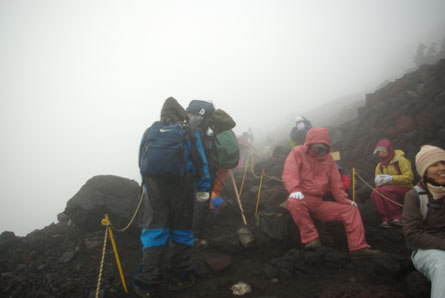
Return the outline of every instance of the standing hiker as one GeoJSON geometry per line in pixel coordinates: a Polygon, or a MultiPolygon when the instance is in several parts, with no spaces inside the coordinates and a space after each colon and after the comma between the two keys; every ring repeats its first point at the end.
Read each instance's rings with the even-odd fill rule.
{"type": "Polygon", "coordinates": [[[304,146],[296,146],[287,157],[285,162],[282,177],[283,183],[289,194],[286,206],[299,229],[301,240],[306,249],[313,249],[321,246],[318,233],[312,218],[325,221],[341,221],[344,225],[351,255],[356,257],[367,256],[372,256],[379,253],[379,251],[370,249],[365,239],[363,223],[356,203],[349,199],[343,187],[339,172],[330,153],[330,138],[327,128],[312,128],[308,132],[304,146]],[[321,199],[327,192],[331,192],[336,202],[325,201],[321,199]]]}
{"type": "Polygon", "coordinates": [[[412,189],[413,185],[413,174],[410,161],[404,157],[404,152],[401,150],[394,150],[393,146],[389,140],[383,139],[377,143],[374,153],[380,160],[375,169],[375,181],[376,187],[371,194],[371,198],[382,220],[381,227],[386,228],[390,228],[390,223],[401,227],[401,215],[402,211],[401,207],[405,193],[412,189]]]}
{"type": "Polygon", "coordinates": [[[302,116],[297,116],[295,120],[296,122],[295,126],[292,129],[290,133],[290,137],[288,141],[289,146],[292,150],[295,146],[299,146],[304,144],[306,137],[307,133],[312,127],[312,125],[310,121],[306,119],[302,116]]]}
{"type": "Polygon", "coordinates": [[[440,298],[445,297],[445,283],[442,282],[445,275],[445,159],[445,150],[434,146],[424,145],[417,154],[415,159],[416,169],[421,179],[417,186],[413,189],[406,193],[403,211],[403,230],[407,243],[413,250],[411,259],[416,269],[431,281],[431,298],[440,298]]]}
{"type": "MultiPolygon", "coordinates": [[[[221,196],[221,192],[229,170],[233,168],[238,164],[239,156],[239,150],[236,136],[232,130],[236,124],[230,115],[221,109],[217,109],[212,113],[210,125],[213,128],[212,135],[215,150],[211,153],[217,157],[212,160],[214,164],[210,167],[217,170],[211,173],[211,179],[212,183],[210,201],[208,202],[196,202],[195,207],[195,214],[193,222],[193,231],[195,238],[195,243],[199,246],[206,246],[208,241],[204,239],[204,232],[207,225],[207,219],[213,219],[221,210],[224,205],[224,201],[221,196]]],[[[193,113],[194,110],[188,108],[187,111],[193,113]]]]}
{"type": "Polygon", "coordinates": [[[143,212],[142,232],[140,237],[143,248],[142,260],[134,279],[135,292],[142,297],[158,297],[162,275],[164,252],[167,245],[170,249],[169,268],[170,279],[168,288],[174,292],[195,284],[195,278],[191,256],[193,245],[192,225],[194,200],[208,200],[210,185],[207,164],[199,134],[193,128],[188,125],[187,114],[183,108],[174,98],[170,97],[165,102],[162,108],[160,121],[156,122],[144,133],[140,147],[139,158],[139,165],[143,179],[143,186],[145,193],[143,212]]]}

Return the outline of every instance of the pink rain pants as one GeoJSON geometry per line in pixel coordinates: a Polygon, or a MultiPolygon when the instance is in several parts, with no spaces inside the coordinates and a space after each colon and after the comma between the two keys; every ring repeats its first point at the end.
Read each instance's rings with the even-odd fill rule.
{"type": "Polygon", "coordinates": [[[301,241],[303,244],[311,241],[319,237],[318,232],[313,222],[312,218],[324,221],[339,221],[343,223],[345,228],[349,250],[351,251],[370,247],[365,240],[364,229],[358,208],[351,205],[328,201],[324,201],[319,197],[304,194],[306,195],[303,200],[288,198],[286,206],[291,214],[294,221],[299,228],[301,241]]]}

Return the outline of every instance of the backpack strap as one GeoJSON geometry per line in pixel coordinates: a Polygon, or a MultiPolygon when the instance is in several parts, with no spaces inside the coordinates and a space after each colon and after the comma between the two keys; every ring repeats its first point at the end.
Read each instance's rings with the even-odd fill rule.
{"type": "Polygon", "coordinates": [[[414,188],[416,191],[419,198],[420,203],[419,210],[423,220],[425,220],[428,210],[428,200],[429,202],[428,194],[423,188],[418,185],[417,184],[414,188]]]}
{"type": "MultiPolygon", "coordinates": [[[[398,160],[392,164],[394,165],[396,172],[397,170],[398,175],[401,175],[401,171],[398,160]]],[[[383,166],[380,162],[380,170],[383,175],[383,166]]]]}

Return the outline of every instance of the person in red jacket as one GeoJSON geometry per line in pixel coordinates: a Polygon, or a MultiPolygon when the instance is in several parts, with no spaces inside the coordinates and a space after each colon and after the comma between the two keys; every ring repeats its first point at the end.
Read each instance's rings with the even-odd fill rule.
{"type": "Polygon", "coordinates": [[[330,138],[327,128],[313,128],[308,131],[304,145],[295,147],[286,158],[282,175],[283,183],[289,194],[286,204],[286,207],[289,211],[300,232],[300,238],[306,249],[313,249],[321,246],[318,233],[312,218],[325,221],[341,221],[344,225],[350,252],[352,256],[371,256],[381,253],[377,250],[372,250],[366,241],[361,216],[356,203],[348,198],[341,180],[339,172],[332,157],[329,153],[330,149],[330,138]],[[336,201],[323,201],[321,197],[330,191],[336,201]]]}
{"type": "Polygon", "coordinates": [[[341,180],[345,190],[349,198],[350,196],[351,198],[350,191],[351,185],[351,181],[349,177],[345,174],[345,171],[343,167],[337,163],[336,164],[336,165],[340,174],[341,180]]]}

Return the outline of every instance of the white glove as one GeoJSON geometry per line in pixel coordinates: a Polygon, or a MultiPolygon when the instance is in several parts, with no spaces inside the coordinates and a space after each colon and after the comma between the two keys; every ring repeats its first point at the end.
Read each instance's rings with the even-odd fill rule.
{"type": "Polygon", "coordinates": [[[392,181],[392,176],[390,175],[383,174],[381,175],[377,175],[375,178],[375,184],[378,186],[380,186],[388,183],[392,181]]]}
{"type": "Polygon", "coordinates": [[[208,192],[197,192],[196,195],[196,200],[199,202],[205,202],[209,200],[209,196],[210,197],[208,192]]]}
{"type": "Polygon", "coordinates": [[[351,206],[358,207],[358,205],[353,201],[351,201],[350,204],[351,206]]]}
{"type": "Polygon", "coordinates": [[[382,178],[382,184],[386,184],[391,182],[393,179],[391,175],[387,175],[385,174],[380,176],[382,176],[381,180],[382,178]]]}
{"type": "Polygon", "coordinates": [[[300,200],[304,199],[304,197],[303,193],[299,192],[294,192],[289,195],[289,197],[293,199],[300,199],[300,200]]]}
{"type": "Polygon", "coordinates": [[[297,130],[301,131],[305,129],[305,125],[302,121],[302,123],[299,123],[297,126],[297,130]]]}
{"type": "Polygon", "coordinates": [[[375,178],[375,183],[378,187],[379,186],[382,184],[382,175],[377,175],[375,178]]]}

